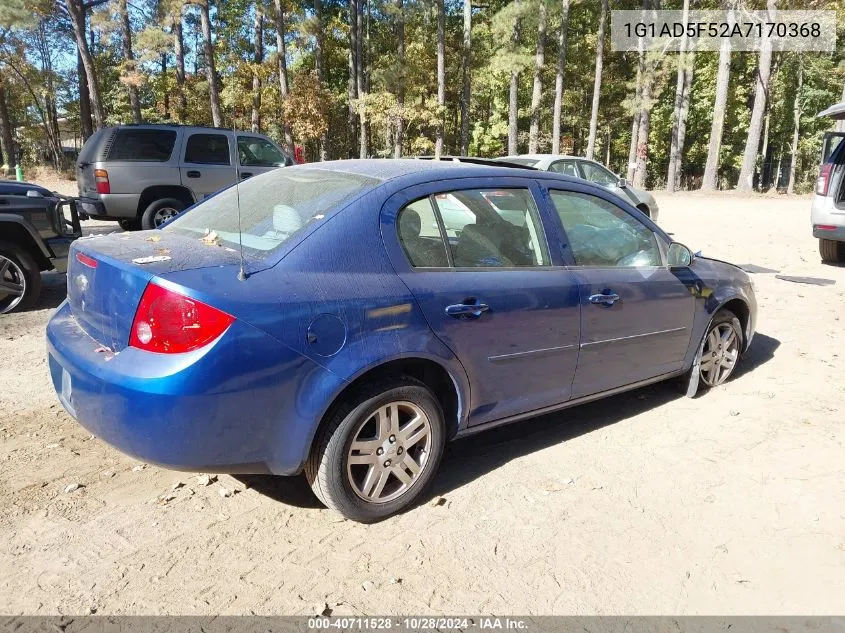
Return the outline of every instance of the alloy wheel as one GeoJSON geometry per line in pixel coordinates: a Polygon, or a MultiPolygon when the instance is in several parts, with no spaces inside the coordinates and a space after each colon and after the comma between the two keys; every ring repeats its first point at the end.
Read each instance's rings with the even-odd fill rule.
{"type": "Polygon", "coordinates": [[[415,485],[428,464],[432,440],[432,425],[426,413],[417,405],[406,401],[397,401],[382,406],[368,416],[356,429],[347,454],[347,475],[349,484],[357,496],[370,503],[386,503],[403,495],[415,485]]]}
{"type": "Polygon", "coordinates": [[[157,228],[165,223],[180,213],[180,211],[174,208],[170,207],[164,207],[157,210],[153,219],[154,225],[157,228]]]}
{"type": "Polygon", "coordinates": [[[15,261],[0,254],[0,314],[11,312],[23,299],[26,293],[26,280],[23,271],[15,261]]]}
{"type": "Polygon", "coordinates": [[[739,355],[741,336],[732,322],[723,322],[714,326],[707,335],[702,353],[700,365],[700,375],[705,384],[710,387],[716,386],[725,382],[735,368],[739,355]]]}

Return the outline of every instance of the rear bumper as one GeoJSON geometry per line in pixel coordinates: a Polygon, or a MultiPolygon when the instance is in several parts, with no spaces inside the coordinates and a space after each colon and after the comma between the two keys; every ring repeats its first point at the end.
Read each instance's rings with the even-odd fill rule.
{"type": "Polygon", "coordinates": [[[237,321],[218,340],[201,350],[175,355],[154,354],[128,347],[116,354],[95,351],[102,346],[84,332],[64,302],[49,321],[47,332],[49,370],[54,387],[63,406],[83,427],[127,455],[172,469],[205,472],[294,474],[300,469],[321,414],[302,393],[302,385],[329,382],[333,389],[338,378],[250,326],[237,321]]]}
{"type": "Polygon", "coordinates": [[[836,225],[821,225],[835,228],[819,228],[819,225],[813,225],[813,236],[817,238],[839,241],[845,241],[845,226],[834,227],[836,225]]]}
{"type": "Polygon", "coordinates": [[[811,221],[813,229],[813,236],[817,238],[841,241],[845,241],[845,209],[838,208],[835,203],[833,195],[823,196],[816,194],[813,199],[811,207],[811,221]]]}
{"type": "Polygon", "coordinates": [[[79,207],[82,212],[89,216],[96,217],[103,219],[117,219],[136,218],[138,215],[138,206],[140,198],[140,194],[99,194],[99,198],[91,198],[85,197],[79,198],[79,207]]]}

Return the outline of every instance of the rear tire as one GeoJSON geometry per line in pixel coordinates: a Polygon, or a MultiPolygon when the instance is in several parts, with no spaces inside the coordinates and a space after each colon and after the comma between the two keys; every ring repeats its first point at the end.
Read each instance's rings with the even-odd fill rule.
{"type": "Polygon", "coordinates": [[[125,231],[136,231],[141,229],[141,221],[137,218],[133,218],[131,219],[122,219],[118,220],[119,227],[125,231]]]}
{"type": "Polygon", "coordinates": [[[315,443],[305,467],[305,474],[315,494],[325,505],[352,520],[364,523],[372,523],[386,518],[409,507],[420,495],[435,474],[442,456],[445,440],[445,425],[442,409],[429,388],[423,383],[406,375],[366,386],[337,406],[315,439],[315,443]]]}
{"type": "Polygon", "coordinates": [[[42,282],[39,268],[30,253],[16,244],[0,242],[0,314],[25,310],[34,304],[41,292],[42,282]]]}
{"type": "Polygon", "coordinates": [[[819,251],[823,262],[834,263],[845,263],[845,242],[820,238],[819,241],[819,251]]]}
{"type": "Polygon", "coordinates": [[[186,205],[180,200],[173,198],[165,198],[153,202],[147,207],[142,216],[141,221],[142,229],[147,230],[157,228],[176,215],[185,209],[186,205]]]}

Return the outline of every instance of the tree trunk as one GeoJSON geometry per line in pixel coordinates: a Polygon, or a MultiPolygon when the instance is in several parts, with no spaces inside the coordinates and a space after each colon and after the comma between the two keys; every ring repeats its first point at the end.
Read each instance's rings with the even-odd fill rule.
{"type": "Polygon", "coordinates": [[[638,121],[636,160],[636,166],[633,178],[633,185],[637,188],[644,188],[646,183],[648,154],[648,141],[650,126],[650,105],[654,80],[653,70],[646,68],[643,74],[643,83],[641,93],[641,104],[638,121]]]}
{"type": "Polygon", "coordinates": [[[553,114],[552,147],[552,154],[560,154],[561,116],[566,52],[568,29],[569,10],[570,0],[561,0],[562,18],[558,40],[558,47],[557,68],[555,86],[555,98],[553,114]]]}
{"type": "MultiPolygon", "coordinates": [[[[845,132],[845,120],[838,120],[834,129],[838,132],[845,132]]],[[[843,86],[843,90],[841,98],[841,102],[845,102],[845,86],[843,86]]]]}
{"type": "Polygon", "coordinates": [[[12,134],[13,127],[9,117],[6,92],[5,86],[0,77],[0,144],[2,144],[2,155],[0,155],[0,162],[4,162],[7,168],[9,174],[13,173],[17,164],[15,147],[12,134]],[[5,155],[5,162],[2,156],[5,155]]]}
{"type": "Polygon", "coordinates": [[[529,136],[529,153],[537,153],[539,144],[540,109],[542,94],[542,72],[545,60],[544,58],[547,23],[547,11],[546,0],[540,0],[539,8],[537,41],[536,46],[531,108],[531,118],[529,136]]]}
{"type": "MultiPolygon", "coordinates": [[[[670,154],[667,175],[667,191],[674,192],[677,188],[680,175],[683,146],[683,142],[680,128],[685,127],[685,120],[689,102],[689,91],[691,83],[691,73],[692,57],[686,53],[687,43],[686,28],[681,38],[676,81],[676,89],[671,133],[670,154]]],[[[683,22],[685,26],[688,21],[689,13],[689,0],[684,0],[683,9],[683,22]]]]}
{"type": "MultiPolygon", "coordinates": [[[[731,48],[729,40],[724,40],[720,49],[713,114],[707,157],[702,183],[701,190],[706,191],[712,191],[717,189],[719,160],[727,103],[731,61],[731,48]]],[[[731,9],[730,4],[726,4],[724,9],[731,9]]]]}
{"type": "Polygon", "coordinates": [[[177,98],[176,116],[177,120],[181,123],[185,122],[187,117],[187,104],[185,88],[185,66],[184,43],[181,6],[178,9],[178,14],[173,17],[173,29],[175,60],[175,70],[177,89],[176,100],[177,98]]]}
{"type": "Polygon", "coordinates": [[[629,147],[628,162],[626,170],[626,178],[629,182],[632,181],[635,173],[638,142],[639,124],[641,111],[640,102],[642,94],[642,78],[645,62],[644,53],[641,49],[638,54],[638,61],[635,88],[634,107],[634,113],[632,119],[631,139],[629,147]]]}
{"type": "Polygon", "coordinates": [[[81,0],[65,0],[67,9],[71,19],[77,46],[87,78],[91,110],[95,125],[97,129],[104,127],[106,118],[103,108],[97,77],[96,69],[86,36],[85,17],[85,11],[81,0]]]}
{"type": "Polygon", "coordinates": [[[403,0],[395,0],[396,13],[397,60],[400,73],[399,82],[397,89],[397,102],[398,114],[396,124],[396,129],[394,139],[394,158],[400,158],[402,154],[404,135],[405,73],[405,21],[403,0]]]}
{"type": "MultiPolygon", "coordinates": [[[[324,27],[322,17],[322,5],[321,0],[314,0],[314,8],[316,24],[315,51],[315,63],[318,82],[321,89],[325,89],[325,84],[323,58],[323,49],[324,27]]],[[[324,161],[328,159],[328,135],[326,131],[320,136],[319,143],[319,160],[324,161]]]]}
{"type": "Polygon", "coordinates": [[[358,97],[361,101],[359,105],[359,119],[360,123],[359,136],[359,158],[367,158],[368,152],[368,139],[369,133],[366,107],[363,102],[366,98],[366,83],[365,66],[364,43],[364,19],[363,4],[366,0],[356,0],[356,58],[357,64],[356,69],[357,93],[358,97]]]}
{"type": "Polygon", "coordinates": [[[437,104],[438,108],[435,147],[435,157],[439,158],[443,154],[444,136],[445,78],[445,15],[444,0],[436,0],[437,20],[437,104]]]}
{"type": "Polygon", "coordinates": [[[348,129],[348,157],[353,158],[360,153],[357,136],[356,109],[355,103],[358,97],[357,82],[358,68],[357,0],[349,0],[348,4],[349,22],[349,49],[348,53],[349,73],[347,88],[348,100],[348,113],[347,117],[348,129]]]}
{"type": "Polygon", "coordinates": [[[94,127],[91,112],[91,106],[87,75],[84,68],[81,56],[77,50],[77,63],[78,91],[80,114],[80,130],[83,142],[89,138],[94,132],[94,127]]]}
{"type": "Polygon", "coordinates": [[[798,54],[798,72],[796,93],[793,106],[794,126],[791,150],[791,158],[787,191],[788,195],[794,193],[798,155],[798,148],[800,128],[801,104],[801,95],[803,87],[803,76],[804,72],[803,63],[803,58],[800,52],[798,54]]]}
{"type": "Polygon", "coordinates": [[[263,14],[260,3],[256,2],[253,33],[253,38],[254,56],[253,61],[256,67],[253,76],[252,90],[253,94],[252,101],[251,128],[254,133],[259,133],[261,128],[261,96],[262,84],[259,69],[264,60],[263,31],[263,14]]]}
{"type": "MultiPolygon", "coordinates": [[[[763,120],[765,113],[768,95],[772,55],[772,44],[770,39],[765,38],[762,43],[758,63],[753,106],[744,152],[742,166],[737,184],[737,191],[749,192],[753,190],[753,182],[760,144],[763,120]]],[[[774,20],[777,7],[777,0],[768,0],[767,4],[769,19],[774,20]]]]}
{"type": "Polygon", "coordinates": [[[601,11],[599,27],[597,37],[595,67],[595,72],[590,128],[586,153],[586,157],[592,160],[594,155],[601,87],[603,59],[603,44],[605,29],[605,25],[608,8],[608,0],[602,0],[601,5],[601,11]]]}
{"type": "Polygon", "coordinates": [[[124,68],[123,79],[127,87],[129,98],[131,112],[134,123],[138,124],[142,123],[142,119],[140,101],[137,87],[135,83],[137,79],[135,72],[136,68],[132,48],[132,33],[127,4],[127,0],[118,0],[117,5],[117,9],[120,21],[124,62],[124,68]]]}
{"type": "MultiPolygon", "coordinates": [[[[514,155],[518,154],[518,89],[519,73],[513,69],[510,76],[509,99],[508,137],[508,155],[514,155]]],[[[512,33],[512,46],[515,52],[519,45],[520,33],[519,6],[522,0],[513,0],[517,8],[517,17],[514,22],[512,33]]]]}
{"type": "Polygon", "coordinates": [[[275,16],[276,38],[278,57],[278,64],[280,91],[280,96],[282,104],[282,124],[284,135],[285,148],[292,156],[294,149],[291,129],[284,112],[284,105],[289,93],[289,84],[286,55],[286,45],[285,38],[286,34],[285,17],[285,9],[283,0],[275,0],[275,6],[276,12],[275,16]]]}
{"type": "MultiPolygon", "coordinates": [[[[163,85],[166,85],[167,71],[167,52],[162,52],[160,56],[160,71],[163,85]]],[[[164,119],[170,119],[170,95],[169,90],[164,89],[163,99],[164,119]]]]}
{"type": "Polygon", "coordinates": [[[461,131],[460,154],[466,156],[469,152],[469,126],[471,91],[471,39],[472,9],[471,0],[464,0],[463,7],[463,16],[464,20],[463,29],[462,66],[462,85],[461,114],[461,131]]]}
{"type": "Polygon", "coordinates": [[[214,127],[222,127],[222,119],[218,86],[218,77],[215,64],[210,17],[209,4],[211,0],[206,0],[199,3],[201,20],[201,26],[203,34],[203,47],[206,64],[206,75],[209,86],[209,91],[210,105],[213,123],[214,127]]]}

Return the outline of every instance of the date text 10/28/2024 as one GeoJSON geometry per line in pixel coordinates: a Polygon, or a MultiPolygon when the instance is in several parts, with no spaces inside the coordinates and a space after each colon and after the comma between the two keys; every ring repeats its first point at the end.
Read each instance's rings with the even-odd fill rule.
{"type": "Polygon", "coordinates": [[[401,618],[381,617],[314,617],[308,619],[308,628],[315,630],[378,630],[423,631],[433,630],[444,631],[456,630],[465,631],[469,629],[527,631],[529,627],[526,621],[518,618],[500,617],[410,617],[406,616],[401,618]]]}

